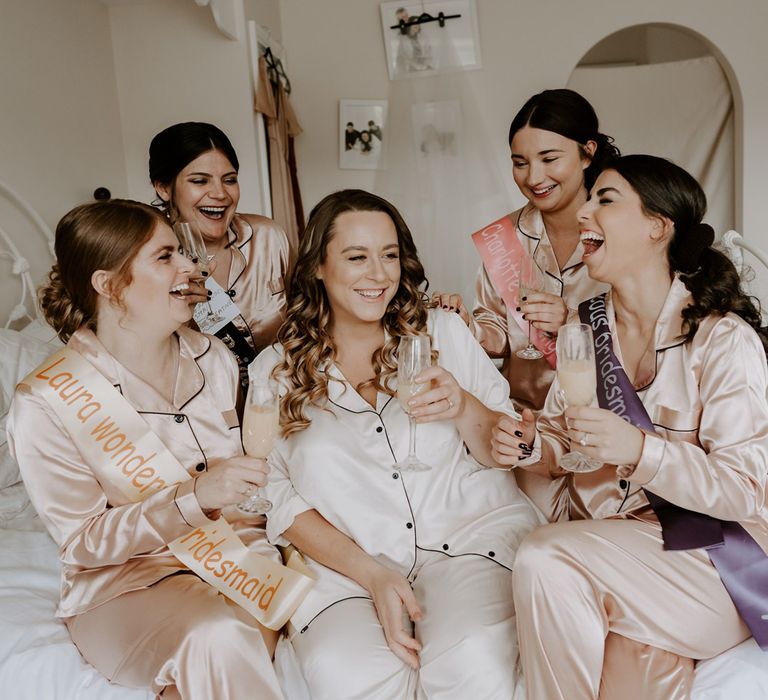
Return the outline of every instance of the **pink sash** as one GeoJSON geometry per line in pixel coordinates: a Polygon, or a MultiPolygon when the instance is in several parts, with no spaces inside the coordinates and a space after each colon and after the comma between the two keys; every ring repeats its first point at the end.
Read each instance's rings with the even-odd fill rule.
{"type": "MultiPolygon", "coordinates": [[[[510,214],[472,234],[472,238],[493,286],[502,298],[507,308],[508,316],[512,318],[526,335],[528,334],[528,322],[524,320],[521,312],[515,309],[520,305],[518,282],[522,258],[528,254],[520,242],[510,214]]],[[[544,355],[546,360],[553,369],[556,365],[555,340],[537,328],[531,327],[531,341],[544,355]]]]}

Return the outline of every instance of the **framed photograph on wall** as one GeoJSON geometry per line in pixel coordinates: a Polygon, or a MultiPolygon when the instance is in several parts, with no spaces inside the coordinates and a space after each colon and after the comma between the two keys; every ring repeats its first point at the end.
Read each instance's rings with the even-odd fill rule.
{"type": "Polygon", "coordinates": [[[363,100],[341,99],[340,103],[339,118],[339,169],[379,169],[384,167],[387,141],[386,123],[387,119],[387,100],[363,100]]]}
{"type": "Polygon", "coordinates": [[[405,2],[397,0],[380,3],[380,10],[389,77],[393,80],[481,68],[479,36],[475,0],[425,0],[421,2],[405,2]]]}

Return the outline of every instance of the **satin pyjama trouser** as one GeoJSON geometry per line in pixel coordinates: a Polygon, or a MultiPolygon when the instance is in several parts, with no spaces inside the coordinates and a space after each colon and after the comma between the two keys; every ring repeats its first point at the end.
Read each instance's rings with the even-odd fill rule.
{"type": "Polygon", "coordinates": [[[372,601],[367,598],[352,598],[335,603],[317,616],[303,633],[293,632],[292,641],[313,700],[411,700],[416,697],[434,700],[511,700],[517,681],[517,653],[511,572],[493,561],[477,556],[450,557],[442,554],[419,551],[419,562],[412,588],[424,617],[415,625],[404,615],[404,629],[412,631],[422,645],[419,672],[413,671],[389,650],[372,601]]]}
{"type": "Polygon", "coordinates": [[[530,533],[521,545],[515,562],[513,584],[519,643],[528,700],[595,700],[601,692],[601,676],[605,675],[601,698],[686,698],[690,693],[690,673],[675,673],[668,663],[677,654],[692,669],[691,659],[710,658],[751,637],[704,550],[679,552],[664,551],[659,524],[632,519],[574,521],[547,525],[530,533]],[[646,664],[643,674],[630,664],[646,664]],[[622,689],[622,663],[627,681],[622,689]]]}
{"type": "Polygon", "coordinates": [[[165,578],[151,587],[127,593],[80,615],[66,620],[71,636],[84,658],[112,682],[129,687],[150,689],[159,693],[167,686],[173,686],[162,697],[180,697],[184,700],[238,700],[249,697],[261,700],[282,700],[282,694],[261,632],[254,618],[195,575],[185,574],[165,578]]]}

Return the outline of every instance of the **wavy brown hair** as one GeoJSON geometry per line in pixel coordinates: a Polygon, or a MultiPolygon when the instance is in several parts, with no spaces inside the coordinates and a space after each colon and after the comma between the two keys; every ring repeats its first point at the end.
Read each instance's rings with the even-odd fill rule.
{"type": "Polygon", "coordinates": [[[78,206],[67,213],[58,223],[55,235],[56,262],[52,268],[47,281],[37,291],[42,313],[65,344],[74,332],[83,325],[96,331],[97,319],[97,294],[91,282],[92,274],[98,270],[116,272],[110,283],[110,290],[116,304],[121,304],[121,292],[132,282],[131,265],[140,248],[149,240],[158,222],[168,225],[161,213],[148,205],[130,200],[113,199],[78,206]]]}
{"type": "Polygon", "coordinates": [[[277,339],[283,349],[283,356],[271,375],[289,388],[281,403],[281,423],[284,436],[303,430],[311,423],[305,412],[309,405],[325,407],[328,397],[328,368],[336,359],[336,348],[330,334],[332,311],[323,282],[316,277],[319,266],[325,262],[328,245],[335,233],[335,222],[342,213],[360,211],[383,212],[392,220],[397,234],[401,272],[399,287],[387,308],[381,322],[388,336],[387,342],[372,354],[374,378],[363,383],[359,388],[373,385],[378,390],[393,396],[389,380],[397,371],[396,353],[400,336],[426,333],[427,319],[425,293],[428,283],[409,229],[397,209],[384,199],[362,190],[348,189],[329,194],[313,208],[300,243],[298,260],[291,277],[287,302],[287,319],[278,332],[277,339]]]}

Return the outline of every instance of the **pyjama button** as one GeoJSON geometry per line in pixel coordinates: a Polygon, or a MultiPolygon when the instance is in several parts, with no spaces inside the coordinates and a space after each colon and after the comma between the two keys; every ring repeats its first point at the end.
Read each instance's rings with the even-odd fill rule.
{"type": "Polygon", "coordinates": [[[185,419],[184,415],[179,414],[174,417],[175,422],[179,423],[183,423],[185,419]]]}
{"type": "Polygon", "coordinates": [[[205,467],[206,468],[204,463],[198,463],[195,468],[197,472],[201,472],[205,471],[205,467]]]}
{"type": "Polygon", "coordinates": [[[231,289],[227,291],[228,296],[233,299],[235,298],[236,293],[234,289],[231,289]]]}
{"type": "Polygon", "coordinates": [[[449,545],[447,544],[443,544],[442,547],[443,550],[447,551],[449,549],[449,545]]]}
{"type": "Polygon", "coordinates": [[[395,471],[392,475],[392,478],[396,480],[399,479],[399,474],[396,472],[395,471]]]}
{"type": "Polygon", "coordinates": [[[488,554],[488,556],[492,558],[495,557],[495,552],[493,551],[489,551],[488,554]]]}
{"type": "Polygon", "coordinates": [[[377,433],[381,433],[383,431],[383,427],[379,426],[375,428],[377,433]]]}
{"type": "Polygon", "coordinates": [[[620,488],[623,490],[625,490],[628,486],[628,481],[624,479],[620,479],[619,484],[620,488]]]}
{"type": "Polygon", "coordinates": [[[411,522],[407,522],[406,524],[406,528],[408,529],[412,529],[413,528],[413,524],[411,522]]]}

